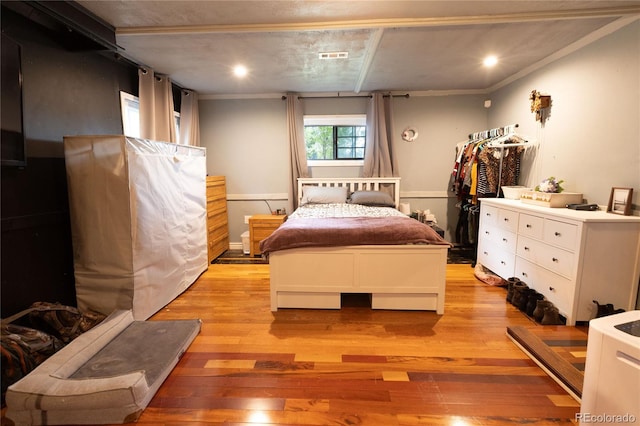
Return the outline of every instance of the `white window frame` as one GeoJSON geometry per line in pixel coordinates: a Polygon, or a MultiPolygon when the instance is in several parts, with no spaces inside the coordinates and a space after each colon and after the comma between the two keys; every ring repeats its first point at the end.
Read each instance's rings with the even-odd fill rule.
{"type": "MultiPolygon", "coordinates": [[[[347,125],[366,126],[366,114],[350,114],[346,115],[304,115],[304,125],[323,125],[328,126],[347,125]]],[[[364,166],[364,160],[307,160],[307,165],[313,167],[360,166],[364,166]]]]}
{"type": "MultiPolygon", "coordinates": [[[[123,131],[124,135],[132,137],[140,138],[139,105],[139,99],[138,97],[123,91],[120,91],[121,110],[121,114],[123,126],[123,131]],[[135,118],[137,115],[137,123],[135,118]]],[[[180,129],[180,113],[175,111],[174,112],[174,122],[176,129],[176,140],[179,141],[180,129]]]]}

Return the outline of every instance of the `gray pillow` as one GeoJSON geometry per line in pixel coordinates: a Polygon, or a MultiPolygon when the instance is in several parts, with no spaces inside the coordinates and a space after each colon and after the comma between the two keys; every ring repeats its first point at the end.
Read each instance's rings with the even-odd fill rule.
{"type": "Polygon", "coordinates": [[[303,196],[301,201],[301,205],[308,204],[344,203],[347,203],[348,187],[332,187],[310,186],[303,186],[303,196]]]}
{"type": "Polygon", "coordinates": [[[349,203],[359,204],[367,206],[395,207],[395,202],[392,197],[388,194],[384,192],[380,191],[355,191],[351,194],[349,203]]]}

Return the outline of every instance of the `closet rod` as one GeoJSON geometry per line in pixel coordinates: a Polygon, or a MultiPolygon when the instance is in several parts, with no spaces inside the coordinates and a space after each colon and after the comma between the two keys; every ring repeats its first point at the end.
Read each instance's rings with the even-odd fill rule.
{"type": "Polygon", "coordinates": [[[505,134],[505,129],[512,128],[518,128],[519,124],[515,123],[510,125],[505,126],[486,130],[469,134],[469,140],[476,139],[481,135],[485,135],[482,137],[485,139],[490,137],[501,136],[505,134]]]}

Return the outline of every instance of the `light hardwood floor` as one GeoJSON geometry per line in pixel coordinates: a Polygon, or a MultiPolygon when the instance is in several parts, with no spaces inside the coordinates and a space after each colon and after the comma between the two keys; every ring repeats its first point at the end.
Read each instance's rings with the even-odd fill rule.
{"type": "Polygon", "coordinates": [[[433,312],[369,310],[361,297],[347,298],[342,310],[311,310],[285,309],[274,313],[269,310],[268,265],[232,265],[214,264],[183,294],[151,319],[201,318],[202,331],[138,420],[139,425],[253,424],[281,425],[452,425],[573,424],[579,405],[506,337],[507,325],[520,325],[535,328],[537,334],[558,331],[567,334],[567,327],[537,325],[505,301],[505,289],[488,286],[475,279],[470,265],[447,265],[446,313],[441,317],[433,312]]]}
{"type": "Polygon", "coordinates": [[[437,425],[460,426],[483,425],[573,425],[580,405],[506,337],[506,327],[513,324],[529,327],[539,336],[558,333],[565,338],[584,337],[584,331],[571,327],[538,325],[505,301],[506,289],[488,286],[475,279],[470,264],[448,265],[445,315],[416,311],[372,311],[363,297],[346,297],[341,310],[311,310],[287,309],[270,312],[268,265],[213,264],[189,289],[149,320],[201,318],[201,331],[136,423],[141,426],[216,425],[437,425]]]}

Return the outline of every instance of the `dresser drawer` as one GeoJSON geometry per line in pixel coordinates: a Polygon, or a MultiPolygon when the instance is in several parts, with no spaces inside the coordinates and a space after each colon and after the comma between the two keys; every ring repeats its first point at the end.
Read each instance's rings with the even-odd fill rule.
{"type": "Polygon", "coordinates": [[[513,253],[515,253],[516,249],[516,245],[517,237],[515,233],[499,228],[486,228],[481,231],[486,242],[489,243],[497,248],[513,253]]]}
{"type": "Polygon", "coordinates": [[[497,223],[500,228],[507,230],[514,233],[518,230],[518,219],[519,213],[511,210],[499,209],[498,212],[498,218],[497,223]]]}
{"type": "Polygon", "coordinates": [[[481,226],[486,227],[492,227],[497,224],[498,216],[498,208],[492,206],[486,205],[481,205],[481,211],[480,222],[481,226]]]}
{"type": "Polygon", "coordinates": [[[544,219],[541,217],[521,213],[519,216],[518,227],[518,234],[527,236],[535,239],[542,240],[543,238],[543,233],[544,219]]]}
{"type": "Polygon", "coordinates": [[[551,246],[539,241],[528,238],[523,236],[519,236],[517,244],[516,254],[521,257],[546,268],[565,277],[569,277],[573,276],[574,259],[575,257],[574,253],[555,247],[551,246]]]}
{"type": "Polygon", "coordinates": [[[577,247],[578,238],[578,226],[575,224],[548,219],[544,219],[544,225],[543,240],[548,243],[573,251],[577,251],[579,247],[577,247]]]}
{"type": "Polygon", "coordinates": [[[513,252],[509,252],[499,248],[490,242],[486,242],[482,239],[479,244],[477,255],[477,261],[484,266],[492,271],[496,274],[505,279],[512,277],[514,273],[514,267],[515,257],[513,252]]]}
{"type": "Polygon", "coordinates": [[[574,284],[572,280],[566,278],[553,273],[518,256],[515,262],[515,268],[514,275],[524,282],[530,287],[542,294],[557,307],[562,315],[572,317],[572,302],[574,298],[574,284]]]}

